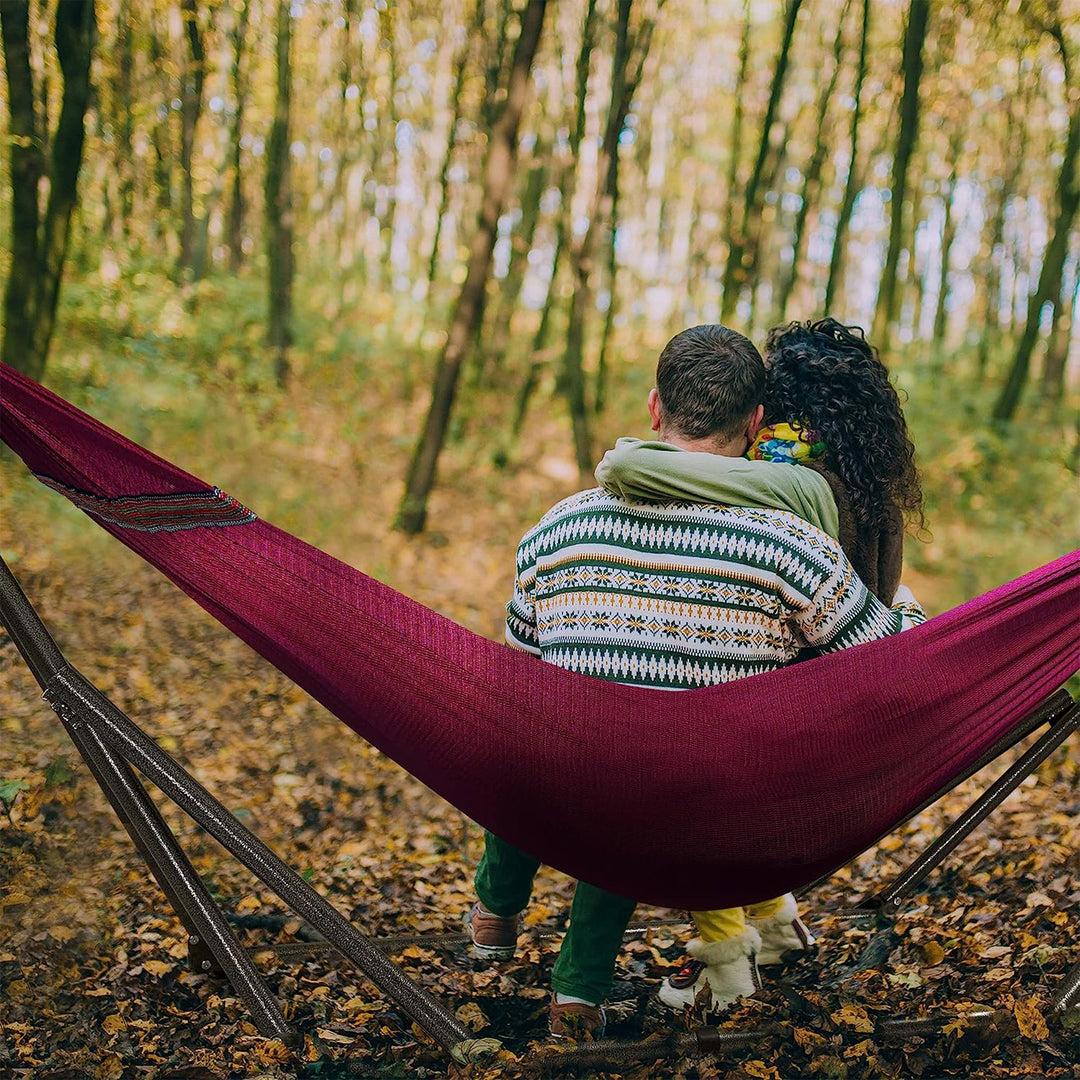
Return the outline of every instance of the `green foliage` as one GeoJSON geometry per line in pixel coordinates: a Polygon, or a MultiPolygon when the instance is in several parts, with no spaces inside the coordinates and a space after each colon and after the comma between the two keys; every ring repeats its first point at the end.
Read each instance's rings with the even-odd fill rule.
{"type": "Polygon", "coordinates": [[[11,813],[12,808],[20,793],[29,789],[31,785],[24,781],[0,780],[0,802],[10,826],[14,824],[11,813]]]}
{"type": "Polygon", "coordinates": [[[10,810],[21,792],[29,789],[30,785],[24,781],[0,780],[0,804],[2,804],[10,819],[10,810]]]}
{"type": "Polygon", "coordinates": [[[69,766],[67,754],[56,757],[47,767],[44,772],[45,788],[54,788],[71,783],[75,775],[69,766]]]}

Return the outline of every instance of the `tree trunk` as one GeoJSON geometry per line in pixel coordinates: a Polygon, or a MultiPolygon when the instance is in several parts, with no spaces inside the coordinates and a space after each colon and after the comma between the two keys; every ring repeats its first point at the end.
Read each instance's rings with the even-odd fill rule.
{"type": "MultiPolygon", "coordinates": [[[[727,202],[724,235],[727,251],[723,282],[727,282],[728,270],[732,263],[732,256],[738,244],[736,208],[736,192],[741,154],[744,96],[750,50],[751,13],[750,0],[743,0],[743,25],[739,54],[739,68],[735,86],[735,101],[732,125],[731,142],[726,183],[726,196],[727,202]]],[[[733,309],[738,299],[734,296],[728,309],[728,314],[733,309]]],[[[722,314],[724,309],[724,300],[722,296],[721,307],[722,314]]],[[[722,284],[723,293],[727,292],[726,285],[722,284]]]]}
{"type": "Polygon", "coordinates": [[[5,295],[5,329],[2,354],[3,362],[39,380],[44,370],[44,359],[34,355],[33,330],[35,319],[35,294],[39,236],[38,186],[44,171],[44,159],[35,110],[35,88],[29,48],[29,0],[14,0],[0,6],[0,28],[2,32],[10,114],[9,135],[11,187],[12,191],[11,260],[5,295]]]}
{"type": "Polygon", "coordinates": [[[908,168],[918,135],[919,104],[919,87],[923,66],[923,52],[930,5],[929,0],[911,0],[903,53],[904,87],[901,104],[901,124],[894,158],[891,188],[889,245],[879,287],[872,337],[879,351],[884,354],[889,348],[889,335],[897,314],[899,295],[897,288],[897,266],[905,235],[904,204],[907,192],[908,168]]]}
{"type": "Polygon", "coordinates": [[[563,153],[556,175],[556,185],[560,194],[560,212],[556,221],[556,232],[551,274],[539,325],[533,340],[530,363],[517,398],[512,425],[511,442],[517,439],[523,425],[531,397],[539,381],[540,367],[548,358],[546,350],[554,307],[557,301],[558,276],[572,226],[572,206],[575,184],[575,172],[580,144],[584,134],[586,119],[586,102],[591,53],[594,41],[596,0],[587,0],[575,70],[574,102],[576,102],[574,121],[568,136],[568,153],[563,153]]]}
{"type": "Polygon", "coordinates": [[[231,188],[226,227],[226,240],[229,251],[229,267],[234,273],[239,270],[243,260],[243,228],[246,207],[243,192],[241,164],[241,139],[246,98],[246,90],[242,75],[242,62],[245,39],[250,10],[249,0],[239,0],[239,7],[234,11],[233,50],[233,62],[230,75],[235,105],[230,131],[231,175],[231,188]]]}
{"type": "Polygon", "coordinates": [[[29,50],[29,5],[21,0],[0,4],[0,21],[9,89],[12,202],[12,265],[5,295],[5,330],[0,359],[37,380],[43,376],[54,326],[83,150],[86,111],[90,95],[90,67],[96,26],[93,0],[71,0],[56,7],[55,45],[63,80],[61,111],[49,154],[48,197],[43,220],[38,211],[38,185],[45,171],[42,149],[45,133],[35,116],[34,83],[29,50]]]}
{"type": "MultiPolygon", "coordinates": [[[[1045,304],[1060,304],[1062,276],[1070,232],[1080,203],[1080,182],[1076,174],[1078,158],[1080,154],[1080,105],[1074,100],[1072,104],[1067,140],[1058,181],[1058,212],[1043,259],[1038,285],[1028,304],[1026,322],[1007,379],[993,410],[993,419],[1010,421],[1016,413],[1028,378],[1031,358],[1038,337],[1041,314],[1045,304]]],[[[1069,85],[1067,63],[1065,85],[1069,85]]]]}
{"type": "MultiPolygon", "coordinates": [[[[987,256],[983,302],[984,315],[977,353],[977,377],[981,384],[986,378],[991,347],[1000,344],[1002,336],[1000,314],[1004,252],[997,253],[1003,245],[1009,200],[1016,191],[1022,168],[1026,159],[1028,131],[1025,118],[1031,95],[1030,88],[1035,82],[1033,78],[1028,85],[1028,93],[1021,93],[1023,86],[1018,84],[1016,97],[1019,107],[1011,96],[1008,102],[1005,137],[1003,147],[1008,165],[994,209],[987,256]],[[1014,127],[1020,128],[1014,144],[1014,127]]],[[[1017,70],[1022,70],[1018,59],[1017,70]]]]}
{"type": "MultiPolygon", "coordinates": [[[[168,93],[164,101],[158,101],[151,137],[154,154],[154,186],[156,194],[156,212],[153,216],[154,235],[161,241],[167,235],[171,241],[172,229],[162,229],[162,223],[167,222],[171,216],[173,204],[171,185],[171,171],[173,158],[170,133],[168,93]]],[[[157,71],[166,58],[157,29],[152,22],[149,32],[151,67],[157,71]]]]}
{"type": "Polygon", "coordinates": [[[589,210],[587,228],[579,244],[570,246],[570,264],[574,289],[569,315],[562,369],[562,388],[567,400],[572,420],[576,460],[582,475],[588,475],[594,467],[585,385],[583,358],[585,319],[592,297],[590,282],[596,233],[600,225],[610,217],[609,171],[612,159],[618,153],[618,142],[630,104],[640,82],[650,45],[655,22],[653,17],[644,16],[632,45],[629,36],[629,22],[632,0],[619,0],[616,45],[612,69],[611,99],[597,162],[597,182],[589,210]]]}
{"type": "Polygon", "coordinates": [[[277,85],[274,116],[267,145],[265,196],[267,236],[269,300],[267,343],[274,351],[276,377],[280,386],[286,385],[289,372],[288,349],[292,342],[293,231],[290,178],[291,39],[291,0],[278,0],[276,46],[277,85]]]}
{"type": "Polygon", "coordinates": [[[962,141],[962,129],[958,121],[950,143],[950,172],[944,197],[944,209],[945,213],[940,250],[939,277],[939,284],[933,329],[933,340],[939,347],[943,345],[947,326],[948,275],[951,252],[956,232],[956,226],[953,207],[957,177],[957,161],[960,153],[962,141]]]}
{"type": "Polygon", "coordinates": [[[820,177],[828,151],[826,122],[829,104],[836,87],[840,70],[843,50],[843,38],[851,0],[845,0],[834,41],[832,72],[818,99],[815,126],[815,148],[804,175],[801,200],[793,230],[793,256],[789,272],[783,278],[776,307],[779,323],[784,321],[791,295],[798,280],[799,270],[805,248],[806,226],[811,204],[816,203],[820,192],[820,177]]]}
{"type": "Polygon", "coordinates": [[[491,133],[485,165],[483,198],[472,244],[467,274],[455,307],[445,346],[437,364],[431,402],[425,425],[410,465],[396,527],[414,535],[424,528],[428,498],[435,479],[438,458],[443,446],[464,355],[476,332],[496,238],[499,217],[512,188],[519,125],[529,94],[532,63],[540,38],[547,0],[528,0],[521,17],[521,30],[515,46],[505,105],[491,133]]]}
{"type": "Polygon", "coordinates": [[[389,91],[387,102],[389,113],[388,141],[383,145],[381,163],[386,183],[386,201],[380,228],[381,259],[383,281],[392,289],[394,278],[394,270],[392,262],[397,202],[397,187],[399,176],[399,157],[397,145],[397,127],[399,118],[397,113],[396,90],[399,76],[396,31],[395,4],[390,0],[378,7],[380,32],[387,48],[389,72],[389,91]]]}
{"type": "MultiPolygon", "coordinates": [[[[456,60],[456,70],[451,102],[451,119],[439,175],[439,201],[428,267],[428,281],[427,296],[430,300],[433,294],[438,262],[439,248],[443,223],[449,204],[449,177],[456,140],[456,131],[461,114],[461,97],[467,71],[471,39],[471,32],[466,29],[465,38],[456,60]]],[[[474,21],[476,28],[482,30],[483,16],[483,0],[477,0],[474,21]]]]}
{"type": "Polygon", "coordinates": [[[1080,299],[1080,261],[1073,264],[1073,278],[1071,288],[1066,288],[1056,310],[1054,323],[1043,366],[1041,392],[1043,403],[1051,407],[1060,405],[1064,398],[1065,374],[1072,335],[1076,307],[1080,299]]]}
{"type": "Polygon", "coordinates": [[[857,166],[859,124],[862,112],[861,101],[867,63],[867,45],[869,25],[870,0],[863,0],[859,58],[853,95],[855,104],[852,115],[848,171],[834,235],[824,307],[824,314],[831,314],[843,274],[846,236],[860,182],[857,166]]]}
{"type": "Polygon", "coordinates": [[[183,176],[180,246],[180,252],[177,267],[178,271],[191,270],[193,263],[196,226],[194,207],[194,190],[192,170],[195,134],[202,107],[202,97],[205,78],[205,53],[198,23],[196,0],[180,0],[188,53],[182,73],[181,102],[181,165],[183,176]]]}
{"type": "Polygon", "coordinates": [[[754,227],[760,212],[764,191],[761,183],[771,147],[770,136],[782,95],[789,61],[790,49],[801,0],[787,0],[783,36],[775,68],[757,155],[745,193],[742,210],[737,229],[732,230],[725,270],[721,308],[721,322],[727,324],[736,307],[739,295],[747,281],[748,271],[745,260],[750,251],[749,230],[754,227]]]}
{"type": "Polygon", "coordinates": [[[526,175],[521,198],[521,219],[518,232],[511,237],[511,255],[508,269],[493,322],[490,342],[486,350],[492,357],[499,358],[505,354],[510,340],[510,324],[518,302],[527,271],[529,254],[532,249],[536,229],[540,216],[540,203],[547,175],[549,147],[538,139],[533,149],[533,162],[526,175]]]}
{"type": "MultiPolygon", "coordinates": [[[[618,265],[616,246],[619,203],[619,177],[618,170],[619,156],[617,152],[610,159],[607,182],[607,197],[610,205],[607,238],[607,271],[608,305],[605,314],[596,373],[596,388],[593,407],[597,416],[602,413],[606,403],[606,387],[608,371],[608,357],[616,312],[616,281],[618,265]]],[[[689,293],[692,284],[688,275],[687,288],[689,293]]]]}
{"type": "Polygon", "coordinates": [[[130,236],[134,197],[134,162],[133,143],[134,131],[133,118],[134,114],[132,84],[134,64],[132,45],[132,14],[129,0],[122,0],[118,14],[117,33],[118,65],[117,96],[120,115],[117,133],[117,153],[115,157],[116,168],[119,176],[119,212],[122,230],[124,237],[130,236]]]}

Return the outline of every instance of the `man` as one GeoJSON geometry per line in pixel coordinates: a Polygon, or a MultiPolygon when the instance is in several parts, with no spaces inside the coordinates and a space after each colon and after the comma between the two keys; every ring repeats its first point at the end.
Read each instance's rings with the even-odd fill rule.
{"type": "MultiPolygon", "coordinates": [[[[693,688],[761,673],[791,662],[803,647],[830,651],[893,634],[923,617],[915,605],[886,608],[863,586],[837,543],[816,527],[786,511],[674,502],[631,501],[595,488],[570,497],[549,511],[519,544],[514,595],[507,607],[507,642],[564,668],[620,682],[671,689],[693,688]]],[[[652,426],[663,441],[683,449],[737,457],[744,455],[762,422],[765,369],[759,353],[746,338],[722,326],[698,326],[676,335],[662,351],[648,405],[652,426]]],[[[569,927],[552,974],[551,1033],[604,1032],[603,1001],[612,986],[615,959],[635,902],[578,882],[569,927]]],[[[755,954],[776,955],[805,943],[790,895],[751,908],[712,912],[691,950],[701,962],[681,984],[673,977],[662,996],[672,1005],[682,1005],[707,983],[718,1007],[755,991],[755,954]]],[[[466,920],[477,953],[495,960],[511,956],[538,862],[489,833],[475,880],[478,901],[466,920]]],[[[808,484],[822,479],[805,470],[808,484]]]]}

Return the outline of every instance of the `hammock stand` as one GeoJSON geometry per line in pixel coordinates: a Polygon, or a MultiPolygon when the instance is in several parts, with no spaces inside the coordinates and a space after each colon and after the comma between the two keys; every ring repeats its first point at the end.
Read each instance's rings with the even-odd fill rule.
{"type": "MultiPolygon", "coordinates": [[[[227,977],[263,1035],[295,1047],[300,1039],[253,962],[252,953],[277,951],[285,955],[331,947],[351,962],[460,1064],[482,1060],[502,1046],[498,1039],[479,1039],[438,1000],[415,983],[385,953],[420,938],[442,946],[464,942],[464,934],[448,934],[379,939],[366,938],[344,916],[244,826],[195,779],[67,661],[4,561],[0,558],[0,619],[15,645],[187,931],[189,967],[196,972],[227,977]],[[326,941],[248,950],[243,947],[136,775],[135,768],[216,840],[326,941]]],[[[1049,727],[932,845],[890,884],[843,915],[852,919],[885,919],[896,913],[922,880],[1080,725],[1080,704],[1060,689],[1011,729],[980,758],[905,818],[909,819],[1042,726],[1049,727]]],[[[689,1055],[723,1055],[752,1047],[776,1029],[774,1024],[739,1030],[705,1026],[664,1039],[624,1040],[607,1039],[553,1051],[542,1058],[547,1066],[591,1065],[689,1055]]],[[[889,1019],[877,1024],[878,1039],[934,1035],[946,1018],[889,1019]]],[[[1052,1001],[1055,1011],[1066,1011],[1080,1000],[1079,962],[1062,979],[1052,1001]]],[[[990,1022],[993,1013],[979,1010],[965,1015],[974,1026],[990,1022]]]]}

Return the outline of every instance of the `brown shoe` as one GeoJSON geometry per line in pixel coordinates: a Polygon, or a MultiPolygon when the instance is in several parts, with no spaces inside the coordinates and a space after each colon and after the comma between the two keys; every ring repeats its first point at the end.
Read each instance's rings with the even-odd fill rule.
{"type": "Polygon", "coordinates": [[[558,1003],[554,994],[551,996],[549,1030],[552,1036],[558,1038],[572,1038],[580,1041],[597,1040],[603,1037],[606,1023],[603,1007],[578,1002],[558,1003]]]}
{"type": "Polygon", "coordinates": [[[466,930],[472,941],[472,953],[479,958],[494,961],[510,960],[516,951],[519,923],[519,915],[504,917],[487,912],[478,901],[465,917],[466,930]]]}

